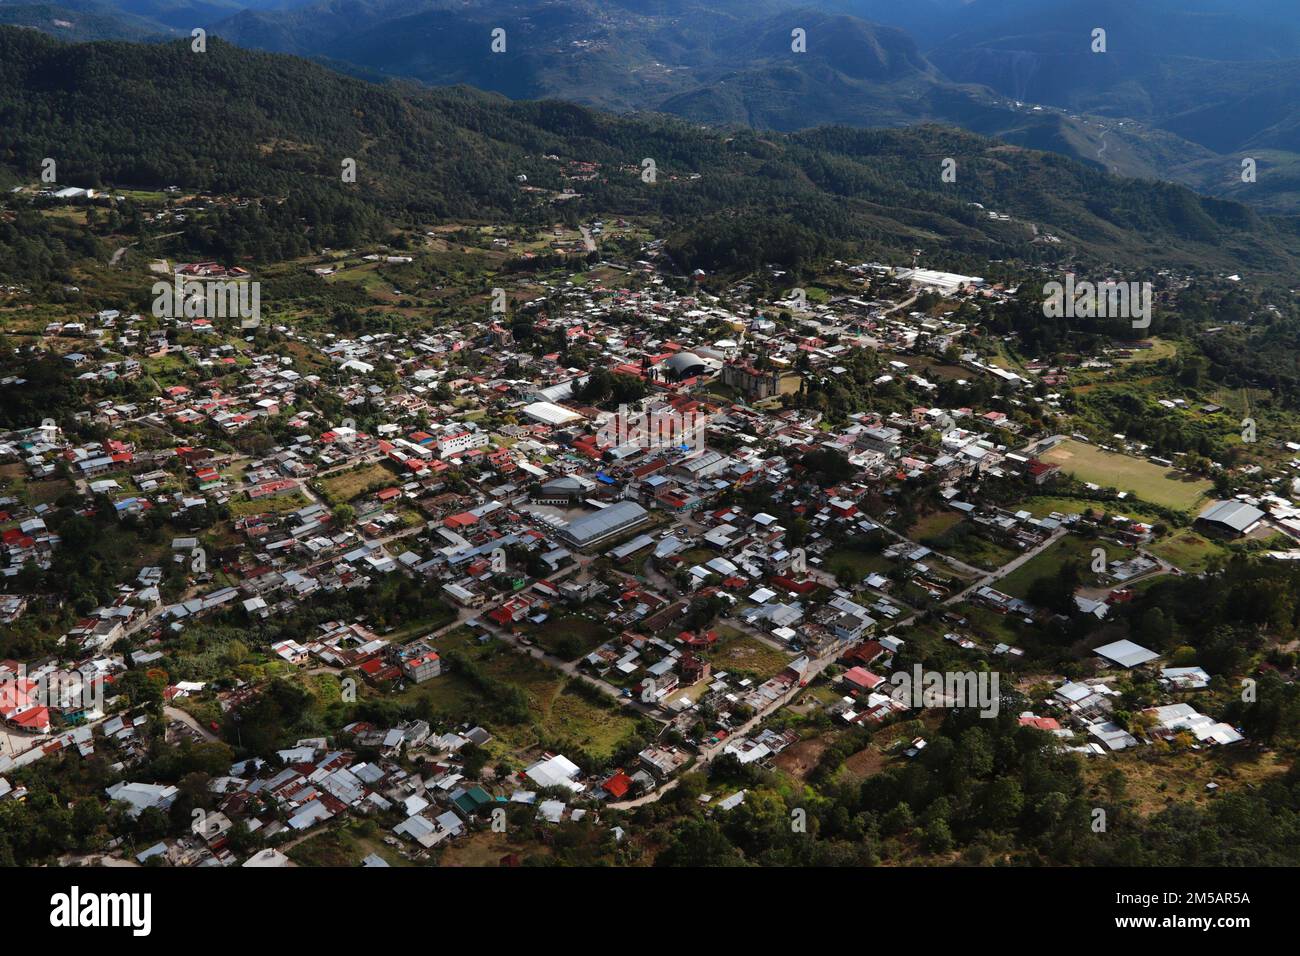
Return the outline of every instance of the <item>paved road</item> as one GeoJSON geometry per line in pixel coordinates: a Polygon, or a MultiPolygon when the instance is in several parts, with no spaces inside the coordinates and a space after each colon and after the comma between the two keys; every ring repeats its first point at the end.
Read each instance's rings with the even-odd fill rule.
{"type": "MultiPolygon", "coordinates": [[[[972,592],[982,587],[990,585],[1008,575],[1049,548],[1068,533],[1068,529],[1062,527],[1053,532],[1048,538],[1032,549],[1019,555],[993,572],[980,572],[983,576],[963,589],[951,595],[939,603],[943,606],[957,604],[972,592]]],[[[900,627],[912,624],[919,615],[915,614],[900,621],[892,623],[891,627],[900,627]]]]}

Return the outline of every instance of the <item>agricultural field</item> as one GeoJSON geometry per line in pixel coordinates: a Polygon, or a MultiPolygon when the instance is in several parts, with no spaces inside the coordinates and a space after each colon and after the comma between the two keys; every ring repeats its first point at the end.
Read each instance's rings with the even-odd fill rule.
{"type": "Polygon", "coordinates": [[[1079,480],[1128,492],[1150,503],[1182,511],[1189,511],[1207,495],[1213,485],[1208,481],[1183,474],[1173,469],[1157,465],[1145,460],[1106,451],[1068,438],[1039,457],[1045,461],[1059,464],[1064,472],[1079,480]]]}

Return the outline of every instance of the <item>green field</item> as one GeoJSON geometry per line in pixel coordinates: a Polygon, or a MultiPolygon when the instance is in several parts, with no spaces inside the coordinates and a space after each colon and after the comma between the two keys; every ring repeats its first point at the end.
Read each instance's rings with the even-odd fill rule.
{"type": "Polygon", "coordinates": [[[841,567],[847,567],[860,579],[874,572],[884,574],[895,566],[893,561],[878,553],[870,553],[846,547],[832,549],[823,555],[822,568],[833,575],[841,567]]]}
{"type": "Polygon", "coordinates": [[[398,480],[394,473],[382,464],[376,463],[356,470],[343,472],[323,479],[319,482],[322,493],[331,504],[346,503],[373,488],[377,490],[384,487],[396,484],[398,480]]]}
{"type": "Polygon", "coordinates": [[[253,500],[236,500],[228,503],[232,516],[239,517],[255,514],[268,513],[280,514],[296,510],[310,504],[310,500],[300,492],[253,500]]]}
{"type": "Polygon", "coordinates": [[[1107,501],[1094,501],[1089,499],[1066,496],[1035,496],[1023,500],[1008,508],[1013,511],[1024,510],[1039,518],[1049,517],[1053,512],[1065,515],[1074,514],[1083,515],[1090,509],[1096,514],[1120,515],[1139,521],[1153,523],[1161,520],[1158,513],[1144,508],[1138,503],[1107,501]]]}
{"type": "Polygon", "coordinates": [[[500,720],[497,709],[477,686],[453,669],[423,684],[412,686],[394,697],[403,703],[416,704],[424,700],[434,718],[455,723],[465,721],[483,724],[494,736],[487,749],[495,756],[507,756],[518,761],[540,744],[579,747],[597,759],[610,756],[636,727],[635,719],[619,707],[606,708],[591,702],[571,689],[572,679],[536,659],[506,649],[495,642],[482,646],[464,629],[458,629],[431,642],[440,652],[455,651],[473,659],[487,676],[521,690],[527,695],[531,719],[518,724],[500,720]]]}
{"type": "Polygon", "coordinates": [[[1189,530],[1177,530],[1146,548],[1149,552],[1169,562],[1185,572],[1198,573],[1205,570],[1213,559],[1218,558],[1226,559],[1231,553],[1219,544],[1200,534],[1189,530]]]}
{"type": "Polygon", "coordinates": [[[585,656],[607,641],[611,640],[616,635],[602,623],[577,613],[553,615],[541,625],[526,633],[549,653],[569,661],[585,656]]]}
{"type": "Polygon", "coordinates": [[[286,853],[298,866],[312,866],[357,867],[368,854],[377,854],[392,866],[411,866],[410,862],[392,848],[383,843],[384,831],[372,821],[353,822],[347,821],[320,830],[314,835],[290,848],[286,853]]]}
{"type": "Polygon", "coordinates": [[[972,530],[968,533],[952,535],[946,543],[941,540],[935,541],[938,546],[933,549],[966,564],[987,570],[995,570],[1015,558],[1020,553],[995,542],[972,530]]]}
{"type": "Polygon", "coordinates": [[[1087,540],[1073,535],[1067,535],[1058,542],[993,585],[999,590],[1014,597],[1025,599],[1033,582],[1042,577],[1055,577],[1066,562],[1072,559],[1078,562],[1083,568],[1082,581],[1085,586],[1100,586],[1101,583],[1091,571],[1093,548],[1105,548],[1108,561],[1133,556],[1134,552],[1098,539],[1087,540]]]}
{"type": "Polygon", "coordinates": [[[1213,487],[1209,481],[1188,476],[1173,469],[1157,465],[1145,460],[1105,451],[1084,443],[1067,439],[1038,457],[1045,461],[1059,464],[1064,472],[1079,480],[1128,492],[1154,504],[1189,512],[1213,487]]]}
{"type": "Polygon", "coordinates": [[[932,513],[921,518],[907,530],[906,536],[913,540],[923,543],[928,539],[943,534],[951,529],[962,521],[962,516],[959,512],[950,510],[940,510],[932,513]]]}

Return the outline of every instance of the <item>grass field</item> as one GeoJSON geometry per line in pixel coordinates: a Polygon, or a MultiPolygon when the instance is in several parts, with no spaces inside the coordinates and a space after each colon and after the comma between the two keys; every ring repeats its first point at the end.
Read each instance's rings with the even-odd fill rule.
{"type": "Polygon", "coordinates": [[[1026,510],[1036,517],[1041,518],[1048,517],[1053,513],[1082,515],[1090,509],[1097,514],[1122,515],[1140,521],[1155,522],[1160,520],[1158,513],[1126,502],[1104,501],[1097,501],[1067,496],[1034,496],[1011,506],[1010,510],[1026,510]]]}
{"type": "Polygon", "coordinates": [[[1133,349],[1130,358],[1118,360],[1125,363],[1148,362],[1177,357],[1178,349],[1176,343],[1158,338],[1153,338],[1151,349],[1133,349]]]}
{"type": "Polygon", "coordinates": [[[294,862],[301,866],[357,867],[364,858],[372,853],[377,854],[392,866],[411,866],[409,862],[392,848],[382,842],[383,831],[373,824],[349,822],[324,829],[288,850],[286,855],[294,862]]]}
{"type": "Polygon", "coordinates": [[[1148,461],[1105,451],[1077,441],[1067,439],[1039,457],[1043,460],[1059,464],[1063,471],[1082,481],[1126,491],[1150,503],[1188,512],[1205,496],[1212,486],[1208,481],[1191,477],[1148,461]]]}
{"type": "Polygon", "coordinates": [[[941,543],[934,549],[964,563],[988,570],[995,570],[1015,558],[1019,552],[1015,551],[989,539],[978,533],[973,532],[963,535],[954,535],[948,544],[941,543]]]}
{"type": "Polygon", "coordinates": [[[1082,581],[1085,586],[1099,586],[1100,582],[1091,570],[1093,548],[1105,548],[1108,561],[1132,556],[1133,552],[1100,540],[1088,540],[1072,535],[1066,535],[1061,540],[1002,579],[994,585],[1000,591],[1022,599],[1026,598],[1030,587],[1038,578],[1057,575],[1066,562],[1072,559],[1077,561],[1083,568],[1082,581]]]}
{"type": "Polygon", "coordinates": [[[921,518],[907,530],[906,536],[913,540],[924,543],[926,539],[940,535],[950,530],[962,521],[962,515],[955,511],[948,511],[940,510],[932,513],[921,518]]]}
{"type": "Polygon", "coordinates": [[[1219,544],[1200,534],[1189,530],[1177,530],[1147,548],[1151,553],[1168,561],[1183,571],[1190,573],[1199,573],[1205,570],[1214,558],[1227,558],[1230,552],[1219,544]]]}
{"type": "Polygon", "coordinates": [[[534,659],[493,645],[479,646],[465,630],[459,629],[432,641],[439,651],[454,650],[474,659],[488,676],[521,689],[529,697],[530,721],[510,725],[494,718],[495,710],[482,692],[465,677],[451,670],[421,685],[410,687],[397,697],[405,703],[427,700],[435,716],[452,722],[471,721],[484,725],[494,736],[487,749],[497,756],[505,755],[518,760],[544,740],[565,742],[598,758],[609,756],[637,725],[634,719],[619,708],[602,708],[569,689],[570,677],[534,659]]]}
{"type": "Polygon", "coordinates": [[[863,578],[874,572],[885,574],[894,566],[894,562],[878,553],[870,553],[849,548],[835,548],[823,554],[822,568],[832,574],[842,567],[849,567],[858,578],[863,578]]]}
{"type": "Polygon", "coordinates": [[[782,652],[740,631],[723,626],[718,628],[718,640],[708,654],[715,672],[724,670],[730,673],[742,673],[766,680],[783,670],[791,658],[782,652]]]}
{"type": "Polygon", "coordinates": [[[323,494],[332,505],[349,502],[372,487],[396,483],[397,479],[393,472],[383,465],[376,463],[357,470],[344,472],[321,480],[320,485],[323,494]]]}
{"type": "Polygon", "coordinates": [[[1145,751],[1138,748],[1114,754],[1107,761],[1084,761],[1084,794],[1097,799],[1106,793],[1106,776],[1117,769],[1123,772],[1125,802],[1142,816],[1158,813],[1172,806],[1204,806],[1213,799],[1220,799],[1223,792],[1239,792],[1279,780],[1284,776],[1287,764],[1283,755],[1275,752],[1259,754],[1250,749],[1220,747],[1207,751],[1161,752],[1160,760],[1152,760],[1145,751]],[[1206,784],[1213,781],[1223,788],[1216,796],[1206,790],[1206,784]]]}
{"type": "Polygon", "coordinates": [[[299,509],[311,503],[307,497],[299,491],[290,494],[264,498],[257,500],[237,500],[229,503],[231,514],[236,517],[264,513],[270,513],[281,514],[299,509]]]}
{"type": "Polygon", "coordinates": [[[966,602],[961,602],[952,608],[967,620],[969,629],[983,642],[992,645],[1000,642],[1004,642],[1013,646],[1019,644],[1030,625],[1024,625],[1018,616],[1000,614],[988,608],[966,602]]]}
{"type": "Polygon", "coordinates": [[[534,630],[527,632],[529,636],[548,652],[570,661],[586,655],[616,635],[602,624],[579,614],[555,614],[534,630]]]}

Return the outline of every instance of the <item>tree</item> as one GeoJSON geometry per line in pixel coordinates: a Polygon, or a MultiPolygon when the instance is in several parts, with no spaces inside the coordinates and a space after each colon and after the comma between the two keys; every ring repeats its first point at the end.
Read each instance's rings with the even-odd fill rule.
{"type": "Polygon", "coordinates": [[[953,837],[947,822],[943,820],[936,820],[925,828],[922,844],[924,850],[929,853],[945,853],[953,847],[953,837]]]}
{"type": "Polygon", "coordinates": [[[675,830],[671,841],[655,858],[655,866],[690,867],[737,866],[745,864],[742,855],[727,839],[720,826],[711,819],[690,819],[675,830]]]}

